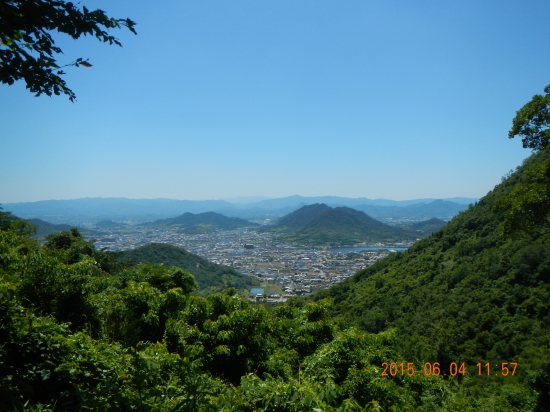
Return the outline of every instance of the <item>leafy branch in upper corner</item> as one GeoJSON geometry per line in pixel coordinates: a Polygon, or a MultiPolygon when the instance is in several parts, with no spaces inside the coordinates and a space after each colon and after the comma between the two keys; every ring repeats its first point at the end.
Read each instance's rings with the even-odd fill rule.
{"type": "Polygon", "coordinates": [[[121,45],[118,39],[108,33],[109,29],[125,27],[136,35],[134,27],[136,23],[129,19],[117,19],[107,16],[103,10],[90,11],[84,5],[81,10],[72,3],[61,0],[8,0],[0,2],[0,82],[10,85],[19,80],[24,80],[27,88],[38,96],[44,93],[48,96],[66,94],[73,103],[76,96],[60,76],[64,75],[62,68],[67,66],[84,67],[91,67],[90,63],[82,58],[78,58],[74,62],[59,66],[55,56],[64,52],[56,45],[51,33],[55,31],[66,34],[76,40],[82,35],[90,35],[105,43],[121,45]]]}

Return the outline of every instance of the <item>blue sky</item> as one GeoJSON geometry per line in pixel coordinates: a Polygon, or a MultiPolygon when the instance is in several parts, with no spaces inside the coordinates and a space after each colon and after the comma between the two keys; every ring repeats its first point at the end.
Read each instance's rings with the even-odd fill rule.
{"type": "Polygon", "coordinates": [[[55,37],[65,53],[60,62],[69,62],[79,57],[89,58],[93,68],[68,68],[65,79],[78,97],[74,105],[65,97],[35,97],[20,83],[12,86],[0,85],[0,203],[90,197],[213,199],[247,196],[329,195],[403,200],[416,198],[481,197],[530,154],[517,139],[506,138],[515,112],[550,82],[550,33],[547,29],[550,2],[545,1],[280,1],[165,1],[159,2],[82,0],[88,8],[101,8],[114,17],[128,17],[137,22],[137,37],[124,30],[113,31],[125,47],[108,46],[88,37],[76,41],[60,36],[55,37]]]}

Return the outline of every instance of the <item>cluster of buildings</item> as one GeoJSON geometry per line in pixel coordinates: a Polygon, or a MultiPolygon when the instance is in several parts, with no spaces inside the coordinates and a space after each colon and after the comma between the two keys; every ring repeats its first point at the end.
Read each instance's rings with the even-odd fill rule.
{"type": "Polygon", "coordinates": [[[355,245],[360,247],[339,250],[322,247],[311,249],[303,249],[296,245],[279,242],[277,234],[253,230],[214,231],[207,234],[187,234],[177,229],[145,228],[136,226],[131,229],[126,228],[122,231],[113,230],[96,241],[96,247],[106,247],[110,250],[130,250],[149,243],[166,243],[179,247],[205,258],[214,263],[230,266],[239,271],[260,280],[265,290],[260,298],[258,293],[250,293],[250,300],[283,301],[291,297],[311,293],[317,289],[327,288],[342,281],[395,251],[393,248],[402,250],[411,244],[375,245],[355,245]]]}

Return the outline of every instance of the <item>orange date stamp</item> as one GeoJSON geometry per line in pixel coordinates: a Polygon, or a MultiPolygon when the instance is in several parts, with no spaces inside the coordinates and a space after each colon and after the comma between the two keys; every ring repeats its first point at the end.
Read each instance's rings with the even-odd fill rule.
{"type": "MultiPolygon", "coordinates": [[[[412,362],[382,362],[383,371],[380,376],[418,376],[423,374],[425,376],[465,376],[468,372],[464,362],[452,362],[444,367],[438,362],[425,362],[422,369],[415,369],[415,364],[412,362]]],[[[479,376],[515,376],[518,362],[503,362],[494,364],[486,363],[477,363],[474,372],[479,376]]]]}

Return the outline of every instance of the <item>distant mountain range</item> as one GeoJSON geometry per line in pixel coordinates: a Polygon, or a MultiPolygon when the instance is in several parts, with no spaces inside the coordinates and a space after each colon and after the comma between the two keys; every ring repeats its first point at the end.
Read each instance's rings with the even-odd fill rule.
{"type": "Polygon", "coordinates": [[[110,219],[117,220],[135,219],[144,220],[152,220],[179,215],[185,212],[198,213],[232,207],[231,203],[220,200],[195,201],[189,200],[157,199],[98,198],[84,198],[71,200],[49,200],[45,201],[3,204],[3,209],[23,218],[42,218],[52,222],[59,222],[60,220],[97,221],[110,219]]]}
{"type": "Polygon", "coordinates": [[[212,212],[208,212],[197,214],[187,212],[175,218],[164,219],[149,223],[144,223],[143,226],[156,227],[176,227],[181,228],[193,233],[200,233],[209,231],[213,229],[231,230],[246,227],[260,226],[257,224],[243,219],[232,217],[228,217],[218,213],[212,212]]]}
{"type": "Polygon", "coordinates": [[[387,225],[372,218],[363,212],[347,207],[340,207],[332,208],[324,204],[316,204],[303,207],[287,216],[272,227],[276,230],[286,230],[290,232],[281,237],[282,240],[298,242],[308,244],[323,244],[330,243],[340,245],[361,242],[388,242],[418,239],[418,233],[402,228],[387,225]]]}
{"type": "MultiPolygon", "coordinates": [[[[281,209],[287,207],[294,207],[318,203],[321,204],[326,204],[330,206],[345,206],[355,208],[362,205],[391,206],[403,207],[415,204],[428,203],[441,199],[429,198],[399,201],[384,199],[352,198],[333,196],[328,196],[306,197],[295,195],[281,198],[269,199],[250,203],[246,205],[242,205],[243,208],[258,208],[268,210],[281,209]]],[[[474,203],[479,199],[459,197],[444,199],[450,202],[466,205],[474,203]]]]}
{"type": "Polygon", "coordinates": [[[343,206],[355,208],[377,218],[397,218],[406,217],[418,219],[435,217],[448,219],[466,208],[468,204],[477,202],[474,198],[421,199],[398,201],[384,199],[350,198],[332,196],[314,197],[291,196],[283,198],[267,199],[242,204],[242,198],[234,203],[223,200],[206,200],[202,201],[163,199],[90,198],[67,200],[51,200],[34,202],[8,203],[1,205],[5,210],[23,218],[39,218],[55,223],[97,222],[107,220],[122,221],[126,220],[149,221],[168,218],[187,212],[192,213],[217,212],[226,216],[247,219],[279,218],[304,206],[318,203],[334,207],[343,206]]]}
{"type": "Polygon", "coordinates": [[[450,219],[462,211],[468,208],[468,204],[461,204],[445,200],[438,199],[428,203],[423,203],[410,204],[402,207],[398,206],[361,205],[355,206],[354,209],[362,211],[371,216],[380,219],[387,218],[398,219],[402,218],[425,219],[436,217],[437,218],[450,219]]]}

